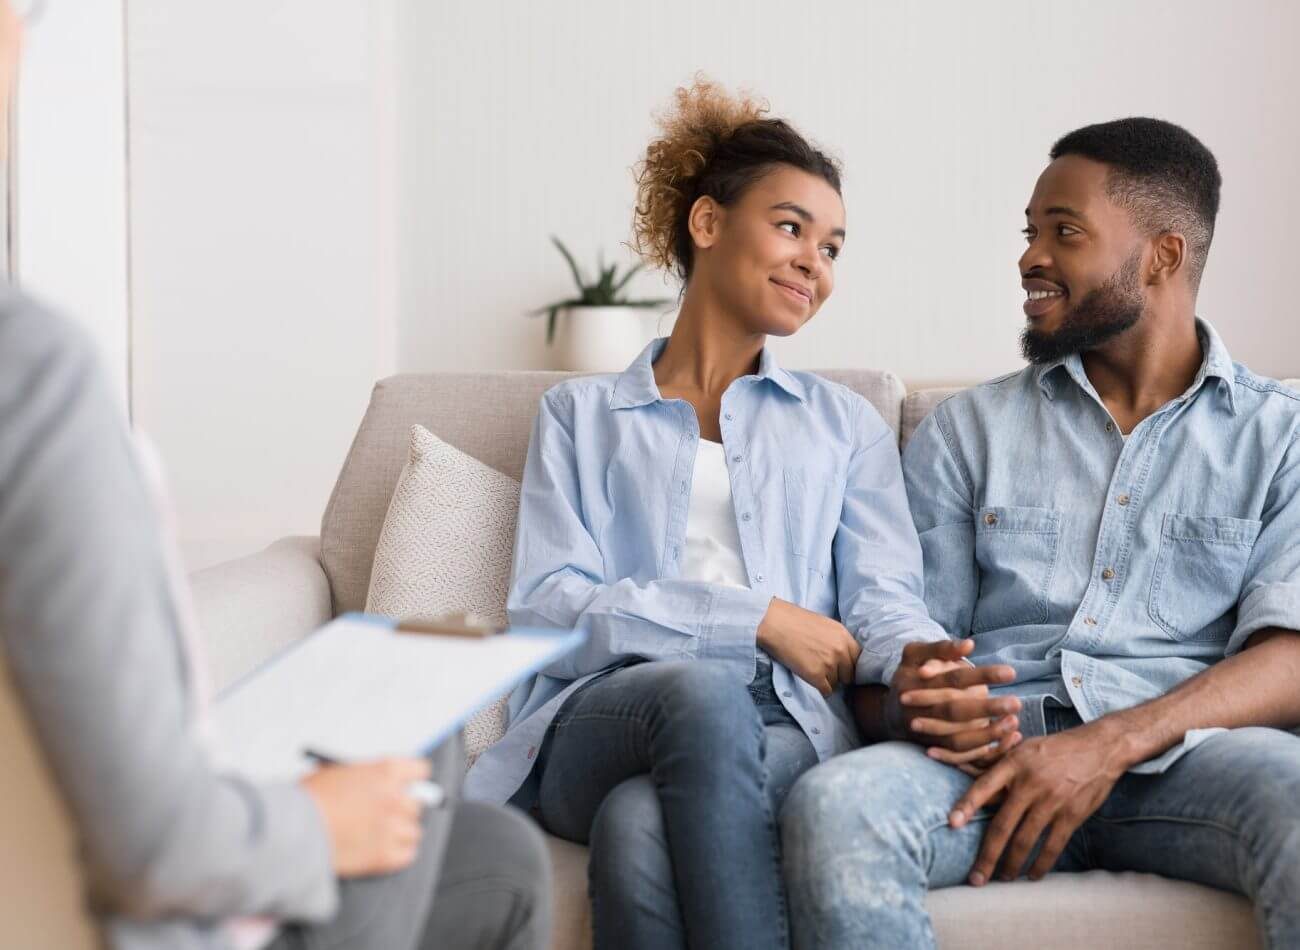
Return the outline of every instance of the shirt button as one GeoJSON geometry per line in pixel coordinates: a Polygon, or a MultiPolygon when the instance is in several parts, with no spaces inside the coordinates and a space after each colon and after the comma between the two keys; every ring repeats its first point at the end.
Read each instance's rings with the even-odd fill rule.
{"type": "Polygon", "coordinates": [[[1121,506],[1127,506],[1130,502],[1130,496],[1127,494],[1120,494],[1117,499],[1117,503],[1121,506]]]}
{"type": "Polygon", "coordinates": [[[761,583],[764,581],[764,574],[757,574],[755,577],[756,582],[761,583]]]}
{"type": "Polygon", "coordinates": [[[812,727],[811,731],[813,735],[820,735],[821,731],[819,727],[812,727]]]}
{"type": "Polygon", "coordinates": [[[1079,687],[1082,685],[1082,677],[1076,675],[1071,678],[1071,681],[1074,686],[1079,687]]]}
{"type": "Polygon", "coordinates": [[[732,456],[732,462],[739,462],[743,459],[741,454],[736,454],[732,456]]]}
{"type": "Polygon", "coordinates": [[[751,519],[751,514],[747,512],[741,515],[744,522],[749,522],[751,519]]]}
{"type": "Polygon", "coordinates": [[[1106,431],[1109,432],[1113,430],[1114,426],[1113,422],[1108,421],[1105,426],[1106,431]]]}
{"type": "Polygon", "coordinates": [[[985,514],[984,520],[987,525],[992,526],[997,524],[998,519],[996,515],[992,513],[985,514]]]}
{"type": "Polygon", "coordinates": [[[1115,576],[1115,571],[1107,566],[1101,573],[1102,580],[1112,580],[1115,576]]]}
{"type": "Polygon", "coordinates": [[[787,698],[792,698],[794,694],[791,690],[786,690],[782,695],[787,698]]]}
{"type": "Polygon", "coordinates": [[[1097,622],[1096,618],[1089,616],[1084,619],[1084,623],[1089,626],[1096,626],[1097,622]]]}
{"type": "Polygon", "coordinates": [[[724,414],[724,420],[730,421],[734,418],[733,414],[729,412],[724,414]]]}

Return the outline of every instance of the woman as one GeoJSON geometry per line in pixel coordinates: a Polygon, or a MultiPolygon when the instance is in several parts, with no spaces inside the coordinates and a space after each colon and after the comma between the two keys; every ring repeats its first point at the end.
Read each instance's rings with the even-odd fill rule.
{"type": "Polygon", "coordinates": [[[768,335],[789,336],[807,324],[830,295],[846,229],[838,166],[783,121],[764,117],[762,108],[701,81],[681,91],[639,168],[635,232],[639,251],[652,264],[675,271],[685,286],[672,336],[653,342],[623,374],[572,379],[544,394],[524,473],[509,613],[513,625],[584,628],[590,640],[512,696],[510,730],[476,765],[467,782],[473,794],[532,808],[551,833],[588,844],[596,947],[787,947],[788,941],[775,816],[794,779],[816,762],[858,744],[839,685],[855,682],[889,683],[905,642],[947,640],[921,603],[921,551],[906,506],[894,433],[862,397],[813,375],[782,370],[764,345],[768,335]]]}

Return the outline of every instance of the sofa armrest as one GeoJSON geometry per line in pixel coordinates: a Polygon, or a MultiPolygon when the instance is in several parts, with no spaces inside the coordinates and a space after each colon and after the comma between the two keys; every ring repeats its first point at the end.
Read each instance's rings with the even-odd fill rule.
{"type": "Polygon", "coordinates": [[[219,691],[307,633],[332,618],[330,585],[320,562],[318,537],[289,537],[278,540],[259,553],[210,567],[190,575],[194,605],[206,652],[212,689],[219,691]]]}

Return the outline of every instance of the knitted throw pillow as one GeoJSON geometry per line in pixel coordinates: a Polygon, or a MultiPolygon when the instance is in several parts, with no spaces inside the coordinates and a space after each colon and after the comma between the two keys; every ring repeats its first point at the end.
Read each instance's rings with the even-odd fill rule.
{"type": "MultiPolygon", "coordinates": [[[[437,438],[420,425],[411,428],[409,455],[391,500],[376,549],[365,611],[397,618],[411,616],[432,617],[458,611],[476,614],[496,624],[506,624],[505,610],[520,489],[519,482],[487,466],[437,438]]],[[[470,764],[505,732],[507,716],[504,696],[469,720],[464,729],[465,750],[470,764]]]]}

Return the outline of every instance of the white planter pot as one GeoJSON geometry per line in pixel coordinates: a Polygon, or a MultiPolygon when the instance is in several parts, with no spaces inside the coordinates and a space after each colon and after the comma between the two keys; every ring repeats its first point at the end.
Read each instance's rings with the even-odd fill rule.
{"type": "Polygon", "coordinates": [[[583,372],[622,372],[653,337],[661,309],[617,306],[593,307],[569,307],[558,312],[553,348],[556,369],[583,372]]]}

